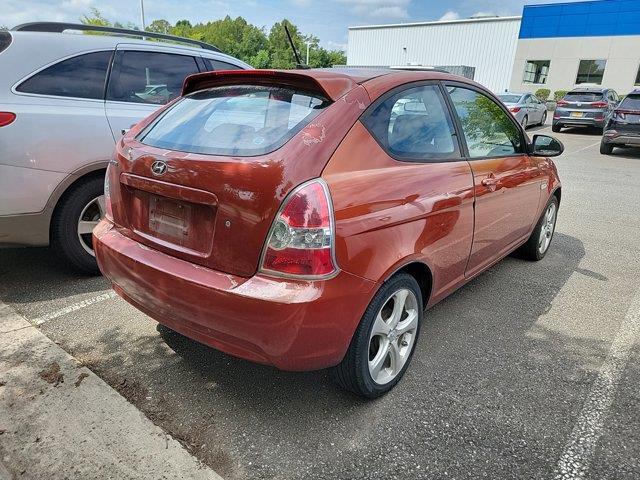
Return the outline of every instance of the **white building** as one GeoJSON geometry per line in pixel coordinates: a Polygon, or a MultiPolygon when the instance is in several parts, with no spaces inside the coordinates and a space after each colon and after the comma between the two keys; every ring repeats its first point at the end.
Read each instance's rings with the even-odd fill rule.
{"type": "Polygon", "coordinates": [[[347,65],[387,66],[400,65],[449,66],[463,66],[475,68],[475,80],[496,92],[507,90],[534,92],[543,87],[551,91],[568,90],[583,84],[593,84],[613,88],[623,95],[640,86],[640,0],[597,0],[591,1],[524,6],[522,17],[477,18],[462,20],[350,27],[348,37],[347,65]]]}
{"type": "Polygon", "coordinates": [[[373,66],[416,65],[435,66],[442,65],[475,67],[474,80],[495,91],[503,91],[509,86],[513,63],[516,51],[521,17],[496,17],[447,21],[349,27],[348,35],[347,66],[373,66]]]}

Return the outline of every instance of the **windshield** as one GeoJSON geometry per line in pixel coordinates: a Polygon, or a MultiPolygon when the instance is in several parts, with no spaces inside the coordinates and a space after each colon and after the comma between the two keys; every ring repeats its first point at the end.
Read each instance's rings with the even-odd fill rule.
{"type": "Polygon", "coordinates": [[[497,96],[502,102],[507,103],[517,103],[520,101],[521,95],[507,94],[501,94],[497,96]]]}
{"type": "Polygon", "coordinates": [[[330,103],[327,99],[319,95],[276,86],[236,85],[214,88],[194,93],[181,99],[154,123],[141,133],[139,140],[145,144],[156,147],[194,153],[218,155],[249,156],[265,154],[279,148],[303,128],[330,103]]]}
{"type": "Polygon", "coordinates": [[[602,93],[596,92],[570,92],[565,95],[564,100],[571,102],[595,102],[603,99],[602,93]]]}
{"type": "Polygon", "coordinates": [[[640,95],[627,95],[621,103],[619,108],[623,109],[636,111],[640,111],[640,95]]]}

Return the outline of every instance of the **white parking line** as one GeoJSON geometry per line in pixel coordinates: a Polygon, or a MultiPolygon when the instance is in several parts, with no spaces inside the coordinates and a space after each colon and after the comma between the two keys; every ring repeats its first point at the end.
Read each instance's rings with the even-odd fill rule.
{"type": "Polygon", "coordinates": [[[73,304],[59,310],[48,313],[36,318],[30,321],[35,325],[40,325],[48,321],[59,317],[97,303],[116,297],[118,295],[113,291],[109,291],[107,292],[96,296],[73,304]]]}
{"type": "Polygon", "coordinates": [[[565,153],[564,156],[567,156],[574,155],[588,149],[600,144],[601,143],[600,140],[599,141],[584,147],[572,152],[565,153]]]}
{"type": "Polygon", "coordinates": [[[557,465],[554,478],[558,480],[573,480],[584,479],[587,473],[608,412],[612,404],[619,381],[632,349],[640,336],[640,288],[636,293],[621,325],[613,341],[608,354],[600,369],[587,400],[583,408],[564,452],[557,465]]]}

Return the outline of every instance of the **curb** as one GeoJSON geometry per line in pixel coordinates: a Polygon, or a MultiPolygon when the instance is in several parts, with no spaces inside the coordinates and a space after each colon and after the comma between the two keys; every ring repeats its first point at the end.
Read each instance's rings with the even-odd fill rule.
{"type": "Polygon", "coordinates": [[[67,479],[71,478],[96,479],[101,478],[134,479],[193,479],[222,480],[215,472],[201,463],[184,449],[182,445],[153,423],[124,398],[87,368],[83,366],[26,320],[0,301],[0,479],[67,479]]]}

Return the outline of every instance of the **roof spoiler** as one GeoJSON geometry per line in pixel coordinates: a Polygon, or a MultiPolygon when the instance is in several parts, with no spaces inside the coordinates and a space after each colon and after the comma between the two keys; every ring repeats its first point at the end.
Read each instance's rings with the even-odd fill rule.
{"type": "Polygon", "coordinates": [[[358,84],[348,76],[328,71],[295,70],[222,70],[221,71],[207,72],[191,75],[184,80],[182,91],[182,96],[201,90],[219,86],[243,84],[262,85],[275,85],[291,87],[322,94],[330,100],[335,101],[343,96],[358,84]]]}

